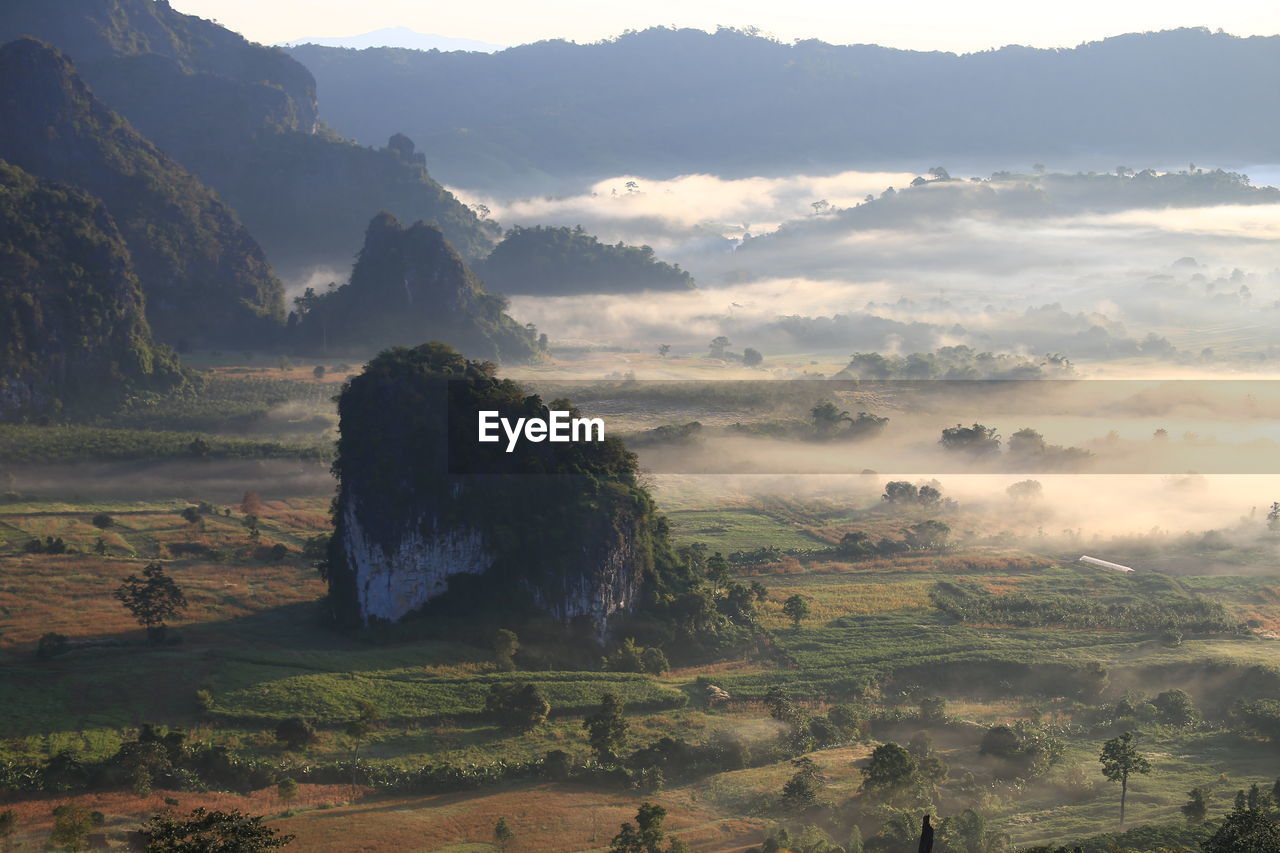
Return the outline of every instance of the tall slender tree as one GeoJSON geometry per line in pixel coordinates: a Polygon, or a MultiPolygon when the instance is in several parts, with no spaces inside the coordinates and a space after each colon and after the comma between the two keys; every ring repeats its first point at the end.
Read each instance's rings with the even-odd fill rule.
{"type": "Polygon", "coordinates": [[[1131,775],[1148,775],[1151,771],[1151,765],[1144,755],[1135,747],[1133,732],[1125,732],[1119,736],[1105,742],[1099,757],[1103,774],[1109,781],[1120,781],[1122,788],[1120,815],[1120,826],[1124,827],[1128,782],[1131,775]]]}

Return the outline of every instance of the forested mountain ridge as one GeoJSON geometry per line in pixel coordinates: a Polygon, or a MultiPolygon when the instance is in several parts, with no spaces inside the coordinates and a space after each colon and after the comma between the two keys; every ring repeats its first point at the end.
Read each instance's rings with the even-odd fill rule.
{"type": "Polygon", "coordinates": [[[1058,50],[1012,47],[966,55],[914,52],[867,45],[839,46],[811,39],[788,45],[743,32],[654,28],[591,45],[548,40],[491,54],[424,52],[390,48],[355,50],[304,45],[289,50],[316,75],[322,117],[340,132],[369,143],[402,129],[422,145],[435,172],[451,184],[496,189],[521,181],[525,190],[559,188],[563,183],[622,174],[671,175],[707,171],[726,176],[869,167],[914,159],[1060,163],[1083,154],[1155,161],[1276,162],[1280,117],[1280,37],[1239,38],[1198,28],[1125,35],[1058,50]]]}
{"type": "Polygon", "coordinates": [[[478,264],[476,270],[489,286],[499,293],[549,296],[594,293],[615,293],[649,290],[685,290],[694,287],[692,276],[678,267],[656,259],[652,247],[604,244],[581,228],[533,226],[512,228],[486,259],[478,264]]]}
{"type": "MultiPolygon", "coordinates": [[[[348,142],[317,126],[314,81],[307,69],[279,49],[254,44],[215,23],[176,12],[163,0],[17,0],[0,5],[0,41],[31,34],[68,53],[96,95],[158,146],[219,193],[262,246],[276,271],[291,276],[322,266],[344,268],[359,247],[365,223],[380,210],[388,210],[409,221],[435,222],[465,256],[475,259],[486,254],[498,237],[496,226],[485,224],[430,176],[423,162],[391,147],[370,148],[348,142]]],[[[375,143],[384,146],[391,132],[375,143]]]]}
{"type": "Polygon", "coordinates": [[[169,349],[154,345],[143,312],[143,297],[123,238],[102,203],[81,191],[39,179],[0,159],[0,293],[0,420],[87,413],[114,405],[130,394],[167,391],[187,381],[169,349]]]}
{"type": "Polygon", "coordinates": [[[96,94],[131,120],[157,144],[167,148],[164,130],[220,141],[229,135],[254,131],[263,126],[312,132],[317,122],[314,80],[309,72],[280,51],[258,45],[210,21],[175,11],[165,0],[7,0],[0,15],[0,42],[28,35],[53,44],[69,55],[93,86],[96,94]],[[235,112],[207,110],[211,101],[235,105],[235,112]]]}
{"type": "Polygon", "coordinates": [[[546,347],[533,329],[522,326],[505,313],[506,303],[501,297],[488,293],[439,228],[421,222],[405,227],[391,214],[383,211],[368,224],[364,243],[348,284],[318,295],[310,289],[297,302],[298,312],[290,317],[291,339],[296,346],[308,352],[360,352],[394,346],[412,346],[425,340],[440,340],[473,357],[506,362],[529,361],[546,347]]]}
{"type": "Polygon", "coordinates": [[[214,193],[95,98],[66,57],[52,47],[26,37],[0,47],[0,156],[37,176],[78,187],[101,198],[124,237],[147,300],[148,319],[158,338],[178,345],[244,341],[283,319],[282,289],[256,242],[214,193]]]}

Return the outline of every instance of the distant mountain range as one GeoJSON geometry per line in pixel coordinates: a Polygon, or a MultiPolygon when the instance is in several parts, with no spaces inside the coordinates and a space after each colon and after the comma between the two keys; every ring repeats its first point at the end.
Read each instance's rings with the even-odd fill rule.
{"type": "Polygon", "coordinates": [[[417,141],[435,175],[448,184],[513,194],[561,192],[593,179],[633,173],[654,178],[701,172],[730,176],[818,173],[847,169],[987,163],[993,168],[1040,163],[1061,169],[1206,163],[1226,166],[1280,162],[1280,37],[1239,38],[1198,28],[1126,35],[1061,50],[1012,47],[966,55],[898,50],[870,45],[839,46],[813,40],[784,44],[744,32],[656,28],[591,45],[548,40],[491,54],[423,52],[384,48],[355,51],[306,44],[288,50],[315,74],[323,119],[340,132],[371,145],[400,130],[417,141]]]}
{"type": "Polygon", "coordinates": [[[488,53],[503,50],[505,46],[474,40],[418,32],[407,27],[398,26],[379,29],[358,35],[338,37],[312,37],[298,39],[282,44],[287,47],[309,44],[331,47],[358,49],[385,47],[412,49],[425,51],[436,50],[445,52],[452,51],[471,51],[488,53]]]}

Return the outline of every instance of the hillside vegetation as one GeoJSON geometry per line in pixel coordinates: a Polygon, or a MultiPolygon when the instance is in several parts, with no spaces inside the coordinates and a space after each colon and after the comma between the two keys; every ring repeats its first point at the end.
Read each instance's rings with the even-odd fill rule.
{"type": "Polygon", "coordinates": [[[131,395],[155,396],[182,388],[188,381],[171,351],[153,342],[144,313],[144,301],[124,238],[101,203],[78,190],[40,180],[0,159],[0,308],[0,421],[98,413],[115,407],[131,395]]]}

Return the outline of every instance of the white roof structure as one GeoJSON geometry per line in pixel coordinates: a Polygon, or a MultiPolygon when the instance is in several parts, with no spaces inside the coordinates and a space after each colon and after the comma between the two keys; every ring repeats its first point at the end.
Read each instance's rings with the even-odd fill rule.
{"type": "Polygon", "coordinates": [[[1078,562],[1089,564],[1121,572],[1130,573],[1136,571],[1132,568],[1112,562],[1095,558],[1087,555],[1083,555],[1079,558],[1078,562]]]}

